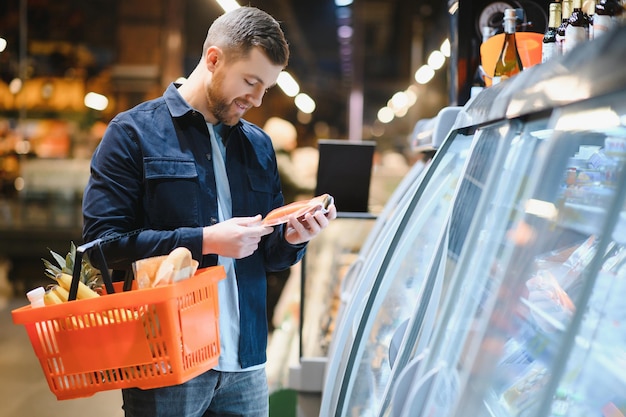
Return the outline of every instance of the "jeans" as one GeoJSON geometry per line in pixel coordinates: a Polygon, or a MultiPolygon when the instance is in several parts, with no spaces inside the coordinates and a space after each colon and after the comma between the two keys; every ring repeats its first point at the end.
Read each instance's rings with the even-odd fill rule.
{"type": "Polygon", "coordinates": [[[169,387],[144,390],[135,388],[122,390],[124,417],[268,417],[269,413],[268,387],[265,369],[237,372],[223,372],[211,370],[183,384],[169,387]]]}

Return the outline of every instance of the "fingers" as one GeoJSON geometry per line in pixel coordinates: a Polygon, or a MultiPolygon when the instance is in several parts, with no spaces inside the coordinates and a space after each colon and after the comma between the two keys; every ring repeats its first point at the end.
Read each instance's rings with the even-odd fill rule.
{"type": "Polygon", "coordinates": [[[256,216],[250,217],[234,217],[226,221],[229,221],[234,222],[242,226],[257,226],[261,224],[262,215],[258,214],[256,216]]]}
{"type": "Polygon", "coordinates": [[[337,215],[336,208],[333,203],[325,211],[318,210],[313,213],[306,213],[303,217],[298,219],[300,223],[304,225],[307,230],[315,232],[316,235],[319,231],[327,226],[331,220],[335,219],[337,215]]]}
{"type": "Polygon", "coordinates": [[[336,211],[332,210],[325,213],[322,211],[317,211],[314,213],[307,213],[302,217],[298,218],[294,215],[291,216],[287,225],[287,229],[285,233],[285,237],[288,242],[292,244],[298,244],[306,242],[312,239],[326,227],[328,226],[330,220],[336,216],[336,211]]]}
{"type": "Polygon", "coordinates": [[[205,227],[203,231],[203,254],[214,254],[239,259],[249,256],[257,250],[262,237],[269,234],[273,231],[272,227],[262,225],[261,220],[261,215],[251,217],[242,217],[232,218],[214,225],[205,227]]]}

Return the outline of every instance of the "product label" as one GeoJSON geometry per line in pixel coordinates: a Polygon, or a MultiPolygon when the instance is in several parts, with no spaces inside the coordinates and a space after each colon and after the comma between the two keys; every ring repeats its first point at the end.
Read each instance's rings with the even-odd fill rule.
{"type": "Polygon", "coordinates": [[[583,27],[576,27],[569,24],[566,29],[565,34],[564,53],[568,52],[574,48],[579,44],[584,42],[588,40],[588,34],[587,30],[583,27]]]}
{"type": "Polygon", "coordinates": [[[543,43],[542,46],[542,63],[546,62],[553,57],[557,56],[559,48],[558,47],[558,43],[555,42],[551,43],[543,43]]]}
{"type": "Polygon", "coordinates": [[[561,55],[564,53],[564,49],[565,37],[557,34],[556,39],[557,50],[559,55],[561,55]]]}
{"type": "Polygon", "coordinates": [[[610,16],[595,14],[593,20],[593,37],[596,38],[609,31],[613,28],[616,23],[610,16]]]}

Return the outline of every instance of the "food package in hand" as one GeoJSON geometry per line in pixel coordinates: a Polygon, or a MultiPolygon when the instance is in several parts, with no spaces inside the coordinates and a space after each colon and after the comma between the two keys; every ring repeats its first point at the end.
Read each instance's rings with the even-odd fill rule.
{"type": "Polygon", "coordinates": [[[299,221],[304,221],[304,216],[308,213],[312,214],[320,210],[325,214],[328,212],[328,207],[334,202],[334,198],[328,194],[322,194],[311,199],[298,201],[277,208],[269,212],[263,220],[263,225],[268,226],[276,226],[287,222],[294,213],[299,221]]]}
{"type": "Polygon", "coordinates": [[[198,262],[192,258],[189,249],[182,247],[178,247],[167,255],[152,257],[139,260],[133,263],[133,270],[138,289],[151,288],[162,285],[168,285],[190,277],[195,273],[198,267],[198,262]]]}

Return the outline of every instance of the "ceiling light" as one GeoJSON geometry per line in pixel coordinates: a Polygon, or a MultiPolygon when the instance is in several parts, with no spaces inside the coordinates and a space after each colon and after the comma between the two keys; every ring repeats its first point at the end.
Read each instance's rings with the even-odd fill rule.
{"type": "Polygon", "coordinates": [[[410,86],[405,92],[408,102],[408,107],[412,106],[416,103],[417,99],[417,93],[415,87],[416,86],[410,86]]]}
{"type": "Polygon", "coordinates": [[[405,116],[408,112],[408,107],[403,107],[394,110],[394,116],[397,118],[401,118],[405,116]]]}
{"type": "Polygon", "coordinates": [[[394,113],[392,109],[388,107],[384,107],[379,110],[377,114],[378,120],[382,123],[388,123],[392,121],[394,117],[394,113]]]}
{"type": "Polygon", "coordinates": [[[314,100],[311,97],[304,93],[299,93],[295,98],[295,103],[297,108],[304,113],[312,113],[315,109],[316,105],[314,100]]]}
{"type": "Polygon", "coordinates": [[[435,72],[432,68],[427,65],[424,65],[418,69],[415,74],[415,80],[420,84],[425,84],[429,82],[434,76],[435,72]]]}
{"type": "Polygon", "coordinates": [[[353,31],[352,27],[345,25],[341,25],[343,26],[339,26],[337,32],[339,39],[348,39],[352,38],[353,32],[353,31]]]}
{"type": "Polygon", "coordinates": [[[2,52],[6,49],[7,43],[6,39],[0,37],[0,52],[2,52]]]}
{"type": "Polygon", "coordinates": [[[443,53],[438,50],[434,50],[430,55],[427,61],[428,65],[435,70],[439,69],[444,65],[446,57],[445,57],[443,53]]]}
{"type": "Polygon", "coordinates": [[[107,108],[108,104],[108,99],[106,96],[92,92],[90,92],[85,95],[84,102],[85,106],[92,109],[96,110],[101,111],[107,108]]]}
{"type": "Polygon", "coordinates": [[[449,3],[449,13],[450,15],[454,15],[458,10],[459,6],[459,1],[451,1],[453,2],[449,3]]]}
{"type": "Polygon", "coordinates": [[[222,8],[225,12],[228,12],[236,9],[241,7],[236,0],[216,0],[217,2],[222,8]]]}
{"type": "Polygon", "coordinates": [[[279,75],[277,81],[278,86],[282,89],[285,94],[290,97],[295,97],[299,93],[300,89],[299,85],[295,79],[286,71],[282,71],[279,75]]]}
{"type": "Polygon", "coordinates": [[[451,47],[449,39],[445,39],[442,44],[440,48],[441,53],[446,57],[450,57],[451,51],[451,47]]]}
{"type": "Polygon", "coordinates": [[[19,93],[22,88],[23,84],[22,80],[19,78],[14,78],[9,84],[9,91],[14,95],[19,93]]]}
{"type": "Polygon", "coordinates": [[[406,93],[402,91],[403,92],[398,92],[393,95],[388,105],[390,107],[393,109],[397,110],[408,106],[409,100],[409,99],[406,93]]]}
{"type": "Polygon", "coordinates": [[[337,7],[348,6],[352,4],[353,2],[353,0],[335,0],[335,4],[337,7]]]}

